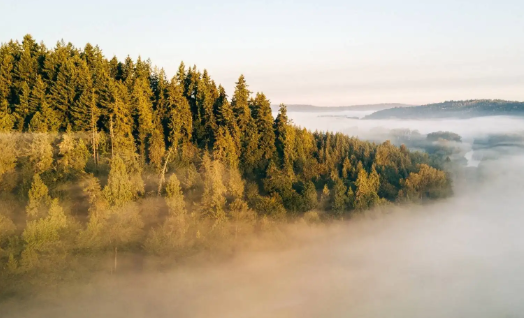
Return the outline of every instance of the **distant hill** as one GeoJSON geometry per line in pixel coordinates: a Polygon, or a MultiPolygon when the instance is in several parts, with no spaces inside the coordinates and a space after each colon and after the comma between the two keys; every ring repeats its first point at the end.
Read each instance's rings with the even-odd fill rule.
{"type": "MultiPolygon", "coordinates": [[[[349,111],[378,111],[393,108],[412,107],[413,105],[402,104],[398,103],[385,103],[381,104],[360,105],[348,106],[321,106],[305,105],[295,104],[287,105],[287,112],[326,112],[349,111]]],[[[273,111],[278,111],[279,105],[272,105],[271,107],[273,111]]]]}
{"type": "Polygon", "coordinates": [[[367,116],[363,119],[419,119],[442,118],[469,118],[487,116],[498,116],[502,115],[511,116],[524,116],[524,102],[520,102],[500,100],[468,100],[464,101],[448,101],[441,103],[431,104],[413,107],[400,107],[382,110],[367,116]]]}

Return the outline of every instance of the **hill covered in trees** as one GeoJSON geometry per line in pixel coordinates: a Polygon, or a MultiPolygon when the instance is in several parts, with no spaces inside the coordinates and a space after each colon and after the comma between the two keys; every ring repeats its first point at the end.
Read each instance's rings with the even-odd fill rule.
{"type": "Polygon", "coordinates": [[[222,86],[216,84],[207,72],[181,64],[176,75],[169,79],[163,71],[142,60],[106,58],[98,47],[88,44],[82,49],[60,41],[52,50],[27,35],[22,42],[12,41],[0,46],[0,248],[0,280],[4,288],[0,294],[13,296],[26,283],[35,286],[43,282],[64,280],[80,272],[82,268],[116,271],[118,255],[129,253],[150,255],[168,262],[211,248],[221,241],[242,242],[242,237],[261,232],[281,222],[302,218],[309,220],[340,219],[373,207],[394,202],[427,200],[448,196],[452,189],[445,173],[435,167],[427,154],[409,151],[406,146],[396,147],[388,142],[378,144],[366,142],[339,133],[313,132],[290,124],[285,106],[281,104],[278,116],[273,119],[269,99],[262,93],[251,93],[244,77],[240,75],[230,99],[222,86]],[[114,264],[99,260],[105,255],[114,255],[114,264]]]}
{"type": "MultiPolygon", "coordinates": [[[[393,108],[406,107],[412,107],[412,105],[403,104],[395,103],[385,103],[381,104],[358,105],[348,106],[324,106],[302,105],[287,105],[288,112],[327,112],[350,111],[376,111],[393,108]]],[[[278,106],[274,105],[272,107],[274,111],[278,110],[278,106]]]]}
{"type": "Polygon", "coordinates": [[[469,100],[465,101],[447,101],[442,103],[432,104],[421,106],[405,108],[395,108],[379,111],[365,117],[364,119],[418,119],[441,118],[469,118],[487,116],[524,116],[524,102],[520,102],[499,100],[469,100]]]}

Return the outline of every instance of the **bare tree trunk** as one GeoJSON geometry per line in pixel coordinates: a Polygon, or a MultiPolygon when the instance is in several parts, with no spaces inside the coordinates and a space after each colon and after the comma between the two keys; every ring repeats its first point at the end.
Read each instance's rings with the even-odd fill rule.
{"type": "Polygon", "coordinates": [[[96,130],[96,126],[95,124],[93,110],[91,110],[91,120],[92,138],[93,157],[93,158],[95,165],[96,166],[97,166],[97,162],[96,149],[97,145],[96,130]]]}
{"type": "Polygon", "coordinates": [[[111,114],[110,121],[110,127],[111,143],[111,157],[113,160],[114,156],[114,142],[113,125],[112,116],[111,114]]]}
{"type": "Polygon", "coordinates": [[[158,191],[158,195],[161,195],[162,187],[165,180],[165,174],[167,166],[170,156],[173,151],[173,147],[171,147],[168,151],[163,167],[163,168],[160,174],[160,177],[158,191]]]}

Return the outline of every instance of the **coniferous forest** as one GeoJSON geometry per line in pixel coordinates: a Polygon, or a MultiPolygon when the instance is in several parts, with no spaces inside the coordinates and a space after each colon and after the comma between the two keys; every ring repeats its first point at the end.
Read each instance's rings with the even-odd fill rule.
{"type": "Polygon", "coordinates": [[[23,40],[2,44],[0,48],[0,280],[7,283],[1,288],[0,297],[20,292],[23,281],[35,285],[66,280],[84,268],[103,271],[118,271],[118,255],[140,255],[153,258],[166,266],[202,251],[213,249],[217,242],[241,242],[244,238],[271,230],[281,224],[299,221],[316,222],[345,219],[377,206],[407,202],[422,202],[447,196],[451,193],[450,181],[438,163],[425,153],[411,151],[405,146],[397,147],[388,142],[375,144],[339,133],[312,131],[293,125],[287,115],[285,105],[281,105],[277,117],[273,117],[268,97],[260,92],[251,92],[244,76],[240,75],[233,92],[226,92],[206,71],[182,63],[172,79],[148,60],[107,58],[99,47],[88,44],[82,49],[62,41],[50,48],[26,35],[23,40]]]}

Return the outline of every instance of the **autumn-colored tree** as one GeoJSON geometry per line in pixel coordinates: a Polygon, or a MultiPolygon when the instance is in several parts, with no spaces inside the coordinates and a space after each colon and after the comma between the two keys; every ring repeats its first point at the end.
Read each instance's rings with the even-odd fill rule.
{"type": "Polygon", "coordinates": [[[186,212],[186,206],[184,200],[184,196],[181,190],[180,183],[175,174],[172,174],[166,186],[166,198],[165,200],[169,210],[169,214],[164,222],[160,227],[151,229],[145,244],[145,249],[160,256],[172,256],[175,251],[182,248],[184,243],[188,228],[186,212]]]}
{"type": "Polygon", "coordinates": [[[370,173],[366,172],[363,168],[359,170],[358,177],[355,183],[357,190],[355,194],[355,207],[357,210],[361,210],[373,207],[381,201],[377,193],[380,185],[379,177],[374,167],[370,173]]]}
{"type": "Polygon", "coordinates": [[[219,161],[211,160],[210,156],[206,153],[205,153],[202,160],[202,170],[204,185],[204,192],[202,196],[201,209],[202,214],[209,216],[214,219],[216,224],[219,224],[225,221],[226,215],[225,210],[226,200],[225,196],[227,189],[223,182],[224,171],[223,166],[219,161]]]}
{"type": "Polygon", "coordinates": [[[403,188],[400,192],[399,197],[411,200],[433,199],[448,196],[449,192],[448,182],[445,172],[436,169],[425,164],[421,164],[418,173],[411,172],[407,179],[402,182],[403,188]]]}

